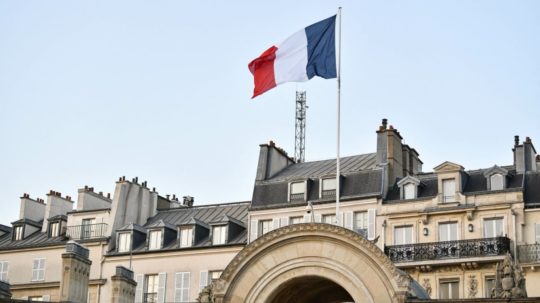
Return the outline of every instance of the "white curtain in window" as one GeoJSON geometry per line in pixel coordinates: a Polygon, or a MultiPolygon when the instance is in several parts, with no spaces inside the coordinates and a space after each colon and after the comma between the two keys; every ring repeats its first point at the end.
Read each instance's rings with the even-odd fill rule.
{"type": "Polygon", "coordinates": [[[453,241],[458,240],[458,229],[457,222],[447,222],[443,223],[439,223],[439,241],[453,241]]]}
{"type": "Polygon", "coordinates": [[[491,219],[485,219],[484,222],[484,237],[489,238],[502,236],[504,235],[503,226],[503,218],[493,218],[491,219]]]}
{"type": "Polygon", "coordinates": [[[394,245],[410,244],[413,242],[412,233],[412,226],[400,226],[394,228],[394,245]]]}

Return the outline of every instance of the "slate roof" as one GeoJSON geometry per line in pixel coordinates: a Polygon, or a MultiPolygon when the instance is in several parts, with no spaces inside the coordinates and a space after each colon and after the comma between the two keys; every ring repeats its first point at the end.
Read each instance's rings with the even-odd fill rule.
{"type": "Polygon", "coordinates": [[[524,197],[525,203],[525,208],[536,208],[540,207],[540,172],[536,173],[529,173],[525,175],[525,183],[524,181],[525,191],[524,197]]]}
{"type": "Polygon", "coordinates": [[[19,249],[24,248],[43,247],[48,246],[65,245],[67,242],[69,240],[62,236],[49,238],[47,233],[42,233],[41,231],[37,231],[24,239],[16,241],[12,241],[11,233],[6,234],[0,238],[0,251],[2,250],[19,249]]]}

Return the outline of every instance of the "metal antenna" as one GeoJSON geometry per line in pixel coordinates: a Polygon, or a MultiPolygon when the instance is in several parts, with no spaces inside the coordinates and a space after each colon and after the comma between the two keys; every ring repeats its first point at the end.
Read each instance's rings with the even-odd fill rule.
{"type": "Polygon", "coordinates": [[[306,108],[307,110],[306,101],[306,91],[296,91],[296,106],[295,129],[295,148],[294,157],[297,162],[300,163],[305,161],[305,137],[306,115],[306,108]]]}

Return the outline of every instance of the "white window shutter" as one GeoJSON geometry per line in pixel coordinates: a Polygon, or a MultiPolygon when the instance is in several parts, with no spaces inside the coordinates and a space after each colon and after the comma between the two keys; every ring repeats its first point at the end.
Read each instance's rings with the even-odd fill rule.
{"type": "Polygon", "coordinates": [[[50,301],[50,295],[43,295],[42,298],[43,296],[43,301],[50,301]]]}
{"type": "Polygon", "coordinates": [[[273,229],[278,229],[280,226],[280,219],[278,218],[274,218],[273,221],[273,229]]]}
{"type": "Polygon", "coordinates": [[[159,274],[158,287],[157,302],[162,303],[163,303],[167,300],[165,300],[166,296],[166,280],[167,276],[166,272],[160,272],[159,274]]]}
{"type": "Polygon", "coordinates": [[[208,271],[202,271],[200,272],[199,291],[200,291],[205,287],[208,285],[208,271]]]}
{"type": "Polygon", "coordinates": [[[182,300],[182,294],[183,284],[182,286],[183,280],[183,272],[176,272],[175,275],[175,289],[174,302],[181,302],[182,300]]]}
{"type": "Polygon", "coordinates": [[[142,274],[137,274],[136,277],[136,284],[137,282],[135,297],[135,303],[139,303],[143,301],[143,297],[144,285],[143,286],[144,280],[144,275],[142,274]]]}
{"type": "Polygon", "coordinates": [[[322,220],[322,215],[320,214],[315,214],[314,217],[315,222],[320,223],[322,220]]]}
{"type": "Polygon", "coordinates": [[[345,212],[344,217],[344,227],[352,230],[353,228],[352,219],[353,221],[353,213],[351,212],[345,212]]]}
{"type": "Polygon", "coordinates": [[[183,275],[182,279],[183,283],[182,294],[181,302],[189,302],[190,300],[189,295],[190,297],[189,291],[190,293],[190,279],[191,273],[189,272],[184,272],[183,275]]]}
{"type": "Polygon", "coordinates": [[[344,214],[342,211],[339,215],[338,222],[339,224],[338,225],[342,227],[346,226],[344,224],[344,214]]]}
{"type": "Polygon", "coordinates": [[[281,217],[281,221],[280,225],[281,227],[288,226],[289,224],[289,218],[287,217],[283,217],[282,219],[281,217]]]}
{"type": "Polygon", "coordinates": [[[250,242],[254,242],[252,241],[256,240],[258,233],[257,228],[258,230],[258,221],[256,220],[251,220],[250,233],[250,242]]]}
{"type": "Polygon", "coordinates": [[[305,214],[304,217],[303,223],[307,223],[311,222],[311,215],[309,214],[305,214]]]}
{"type": "Polygon", "coordinates": [[[373,209],[368,209],[368,238],[369,240],[373,240],[375,238],[376,228],[375,219],[376,221],[376,209],[372,208],[373,209]]]}

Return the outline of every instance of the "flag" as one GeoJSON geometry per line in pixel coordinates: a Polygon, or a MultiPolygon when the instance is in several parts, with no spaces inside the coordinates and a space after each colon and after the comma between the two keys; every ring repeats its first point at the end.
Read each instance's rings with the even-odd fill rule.
{"type": "Polygon", "coordinates": [[[253,98],[275,87],[280,84],[288,82],[302,82],[307,81],[315,76],[321,77],[325,79],[337,78],[336,63],[335,32],[336,15],[313,24],[295,33],[280,44],[272,46],[264,52],[257,58],[250,62],[248,66],[250,71],[254,77],[254,86],[253,98]]]}

